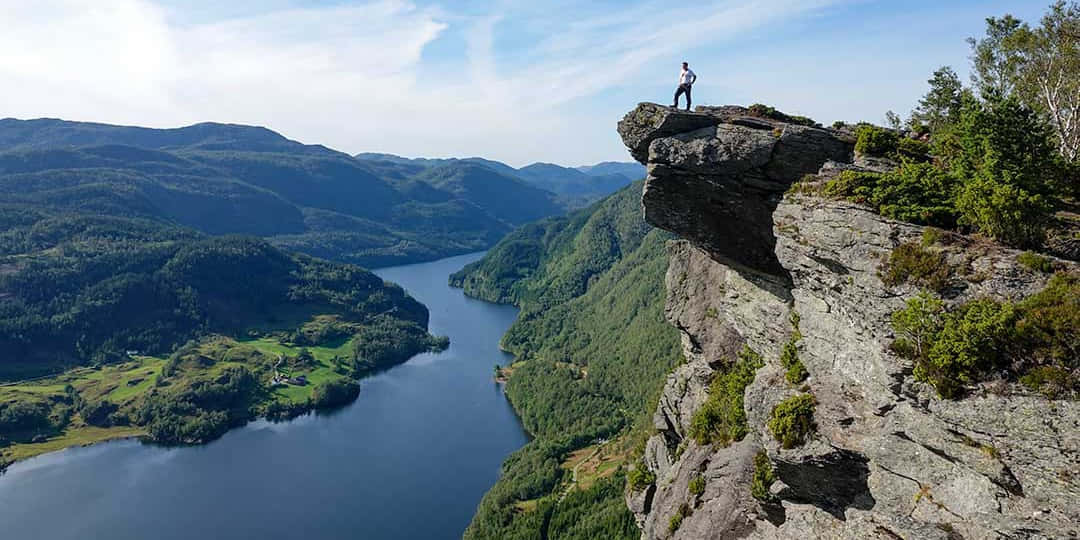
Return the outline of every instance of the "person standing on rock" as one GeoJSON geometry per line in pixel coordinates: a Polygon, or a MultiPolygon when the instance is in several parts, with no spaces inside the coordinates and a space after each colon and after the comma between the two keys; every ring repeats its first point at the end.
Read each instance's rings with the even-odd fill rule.
{"type": "Polygon", "coordinates": [[[672,107],[677,109],[679,105],[679,96],[685,93],[686,97],[686,110],[689,111],[691,107],[691,94],[692,86],[696,81],[697,77],[695,73],[689,69],[687,62],[683,62],[679,80],[679,84],[674,97],[674,102],[672,107]]]}

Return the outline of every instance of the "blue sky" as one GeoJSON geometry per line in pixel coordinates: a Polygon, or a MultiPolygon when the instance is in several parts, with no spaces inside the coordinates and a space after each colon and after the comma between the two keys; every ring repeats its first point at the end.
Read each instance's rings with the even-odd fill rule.
{"type": "Polygon", "coordinates": [[[925,90],[925,81],[939,65],[952,65],[966,77],[968,48],[964,38],[982,33],[984,17],[1010,13],[1034,23],[1050,1],[903,0],[612,1],[426,0],[320,1],[41,0],[34,2],[0,1],[0,51],[0,101],[6,105],[0,115],[22,118],[47,117],[164,127],[211,121],[264,125],[303,142],[324,144],[348,152],[375,151],[427,157],[480,155],[520,165],[539,160],[573,165],[629,158],[615,132],[615,122],[639,101],[670,101],[681,60],[688,60],[701,79],[694,88],[695,104],[765,103],[822,121],[881,121],[887,109],[906,114],[925,90]]]}

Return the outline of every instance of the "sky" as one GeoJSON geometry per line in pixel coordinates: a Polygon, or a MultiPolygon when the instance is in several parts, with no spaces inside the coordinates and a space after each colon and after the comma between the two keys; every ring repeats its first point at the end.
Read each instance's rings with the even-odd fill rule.
{"type": "Polygon", "coordinates": [[[206,121],[261,125],[297,140],[349,152],[385,152],[414,157],[482,156],[519,166],[538,161],[575,165],[630,159],[615,130],[616,122],[640,101],[670,102],[683,60],[700,76],[693,90],[695,104],[767,104],[829,124],[836,120],[882,122],[887,109],[906,115],[926,89],[926,80],[936,67],[951,65],[966,78],[969,50],[965,38],[983,33],[984,18],[1009,13],[1035,23],[1051,0],[767,0],[674,2],[669,0],[450,0],[299,1],[295,0],[0,0],[0,117],[51,118],[171,128],[206,121]]]}

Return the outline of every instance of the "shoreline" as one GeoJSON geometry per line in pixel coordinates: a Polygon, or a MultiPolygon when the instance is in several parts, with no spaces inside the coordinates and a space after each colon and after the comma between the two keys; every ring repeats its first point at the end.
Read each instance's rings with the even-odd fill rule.
{"type": "MultiPolygon", "coordinates": [[[[167,447],[196,447],[212,443],[228,433],[246,426],[255,421],[264,420],[275,423],[288,422],[307,415],[339,410],[349,406],[358,400],[359,390],[350,395],[347,400],[317,404],[310,402],[284,404],[282,409],[268,414],[256,414],[228,427],[223,431],[208,439],[174,443],[151,440],[145,427],[128,425],[103,427],[87,425],[69,426],[62,432],[42,442],[13,442],[5,447],[0,447],[0,477],[13,465],[45,455],[78,447],[87,447],[99,444],[121,440],[136,439],[145,444],[151,444],[167,447]]],[[[358,385],[364,380],[404,364],[416,357],[430,351],[422,351],[402,361],[387,367],[366,372],[361,377],[348,379],[358,385]]]]}
{"type": "Polygon", "coordinates": [[[100,436],[93,436],[89,438],[68,443],[61,443],[69,433],[40,443],[15,443],[5,448],[0,451],[0,479],[11,466],[46,455],[63,451],[73,448],[88,447],[104,443],[123,440],[138,439],[144,442],[147,432],[140,428],[125,426],[117,426],[106,428],[93,428],[94,432],[100,430],[100,436]],[[12,450],[25,450],[20,452],[12,450]]]}

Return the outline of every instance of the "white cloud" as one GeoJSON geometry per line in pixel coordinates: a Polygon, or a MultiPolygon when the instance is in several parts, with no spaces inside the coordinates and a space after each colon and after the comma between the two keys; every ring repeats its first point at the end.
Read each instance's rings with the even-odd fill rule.
{"type": "Polygon", "coordinates": [[[41,116],[166,127],[202,121],[234,122],[264,125],[305,142],[321,143],[346,151],[389,151],[413,155],[485,155],[519,164],[537,159],[577,163],[612,158],[614,117],[583,114],[572,103],[634,80],[646,67],[695,46],[730,39],[752,29],[827,5],[830,1],[758,0],[750,3],[723,1],[680,7],[652,1],[608,13],[530,2],[502,2],[483,15],[453,13],[449,1],[441,8],[423,7],[401,0],[379,0],[351,5],[294,6],[280,5],[269,11],[233,14],[219,20],[202,16],[194,19],[151,0],[0,0],[0,69],[2,114],[24,118],[41,116]],[[452,77],[428,64],[424,53],[454,31],[464,38],[461,50],[444,52],[443,61],[462,66],[452,77]],[[500,49],[500,29],[543,30],[544,37],[506,50],[500,49]],[[604,143],[581,138],[604,133],[604,143]]]}

